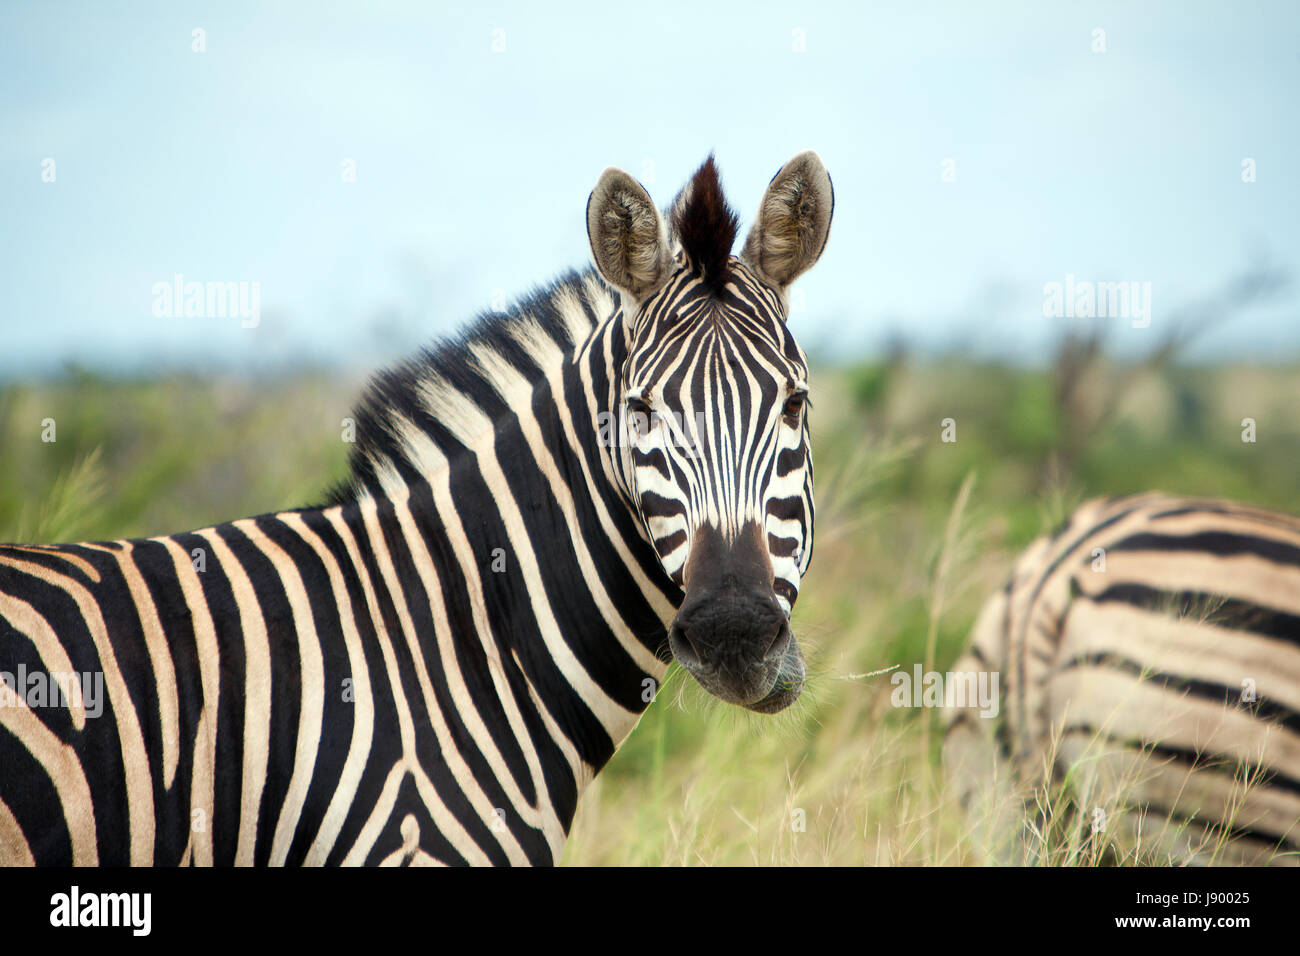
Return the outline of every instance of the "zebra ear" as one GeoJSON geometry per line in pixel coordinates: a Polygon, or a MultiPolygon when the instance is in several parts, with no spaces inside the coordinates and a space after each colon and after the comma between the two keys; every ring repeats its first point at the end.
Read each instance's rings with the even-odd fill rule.
{"type": "Polygon", "coordinates": [[[829,175],[815,151],[805,151],[786,163],[773,178],[764,195],[756,221],[747,238],[740,258],[773,285],[783,289],[818,260],[828,239],[834,202],[833,189],[829,175]]]}
{"type": "Polygon", "coordinates": [[[638,299],[644,298],[659,288],[668,278],[672,263],[665,224],[646,190],[626,172],[610,166],[601,176],[589,198],[587,206],[587,226],[590,245],[597,269],[608,282],[638,299]]]}

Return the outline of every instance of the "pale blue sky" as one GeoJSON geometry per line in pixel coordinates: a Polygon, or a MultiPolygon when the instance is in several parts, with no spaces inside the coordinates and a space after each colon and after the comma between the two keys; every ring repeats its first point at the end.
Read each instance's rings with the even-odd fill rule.
{"type": "MultiPolygon", "coordinates": [[[[1261,257],[1284,270],[1300,267],[1299,3],[714,3],[592,4],[63,3],[5,0],[0,15],[0,375],[14,378],[58,368],[67,359],[112,371],[215,364],[251,369],[298,358],[363,365],[395,358],[490,306],[496,289],[511,297],[589,260],[582,211],[602,168],[618,164],[640,177],[663,205],[711,149],[746,230],[768,177],[797,150],[818,149],[836,185],[836,219],[824,260],[801,281],[806,309],[796,317],[803,343],[825,354],[869,354],[896,332],[928,349],[964,349],[1021,360],[1042,356],[1064,322],[1042,317],[1043,284],[1066,278],[1151,282],[1151,328],[1114,320],[1116,349],[1145,350],[1181,306],[1203,299],[1261,257]],[[191,280],[260,282],[261,325],[245,330],[237,319],[154,316],[152,286],[178,273],[191,280]],[[1256,160],[1257,182],[1241,182],[1242,158],[1256,160]],[[193,28],[206,30],[206,53],[191,52],[193,28]],[[43,159],[56,160],[56,182],[41,182],[43,159]],[[1093,29],[1105,30],[1106,53],[1093,53],[1093,29]],[[342,181],[342,161],[351,158],[358,180],[342,181]],[[956,182],[942,181],[946,159],[955,161],[956,182]]],[[[1195,354],[1290,358],[1300,354],[1300,273],[1291,288],[1224,324],[1195,354]]]]}

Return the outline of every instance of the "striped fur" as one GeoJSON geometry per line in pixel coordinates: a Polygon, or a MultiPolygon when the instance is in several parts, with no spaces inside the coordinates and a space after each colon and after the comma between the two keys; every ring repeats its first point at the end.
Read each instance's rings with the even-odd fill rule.
{"type": "Polygon", "coordinates": [[[1150,851],[1154,860],[1199,863],[1297,863],[1300,846],[1300,519],[1225,501],[1192,500],[1152,495],[1090,502],[1077,510],[1057,533],[1034,543],[1018,561],[1008,586],[986,604],[975,627],[972,646],[953,671],[1000,673],[1001,712],[997,720],[981,718],[976,708],[949,708],[945,756],[951,777],[978,820],[995,821],[1010,791],[1047,782],[1066,785],[1079,810],[1128,850],[1150,851]]]}
{"type": "MultiPolygon", "coordinates": [[[[465,333],[375,377],[358,409],[350,478],[323,504],[145,540],[0,548],[0,673],[101,675],[102,714],[89,713],[90,696],[38,700],[30,684],[0,681],[0,864],[549,864],[558,858],[581,792],[636,724],[663,678],[670,657],[666,633],[684,597],[675,515],[728,527],[760,517],[772,541],[773,581],[787,614],[811,550],[811,479],[805,418],[783,415],[791,382],[806,388],[806,361],[785,326],[785,290],[731,256],[720,278],[716,255],[706,271],[674,234],[690,224],[695,245],[726,223],[712,215],[701,225],[686,195],[673,231],[623,180],[607,173],[591,199],[597,265],[620,261],[623,273],[570,273],[500,316],[484,316],[465,333]],[[672,447],[618,440],[632,386],[637,397],[681,394],[704,411],[706,452],[680,458],[672,447]]],[[[719,190],[711,160],[691,186],[719,190]]],[[[814,155],[802,155],[799,175],[822,169],[814,155]]]]}

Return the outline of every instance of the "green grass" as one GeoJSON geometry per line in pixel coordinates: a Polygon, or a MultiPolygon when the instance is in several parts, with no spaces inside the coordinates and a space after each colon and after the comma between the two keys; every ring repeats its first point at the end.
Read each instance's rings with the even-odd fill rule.
{"type": "MultiPolygon", "coordinates": [[[[813,417],[818,509],[815,557],[796,610],[795,626],[809,664],[808,690],[793,708],[775,718],[761,718],[714,702],[674,667],[659,698],[583,800],[564,859],[577,864],[816,863],[959,864],[982,860],[967,821],[945,789],[935,713],[892,708],[888,675],[856,676],[927,660],[943,671],[957,658],[984,596],[1001,584],[1017,551],[1087,497],[1147,490],[1234,497],[1291,512],[1300,507],[1300,422],[1295,414],[1296,369],[1227,367],[1148,373],[1128,391],[1113,419],[1062,459],[1069,433],[1045,373],[953,361],[923,365],[864,366],[815,372],[813,417]],[[1241,419],[1257,420],[1258,442],[1241,442],[1241,419]],[[956,419],[957,442],[939,441],[944,418],[956,419]]],[[[0,388],[0,541],[91,540],[177,531],[314,501],[344,473],[347,449],[339,428],[360,385],[315,375],[264,383],[182,378],[115,382],[78,374],[62,381],[0,388]],[[56,421],[57,442],[41,441],[43,419],[56,421]]],[[[1105,855],[1075,828],[1048,822],[1040,858],[1052,863],[1096,863],[1105,855]]],[[[1090,397],[1105,400],[1108,368],[1090,397]]]]}

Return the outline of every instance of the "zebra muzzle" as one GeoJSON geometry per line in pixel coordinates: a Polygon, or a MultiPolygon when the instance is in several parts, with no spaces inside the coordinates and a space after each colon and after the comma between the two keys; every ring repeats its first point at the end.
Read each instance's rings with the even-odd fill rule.
{"type": "Polygon", "coordinates": [[[728,541],[715,529],[705,526],[696,531],[685,571],[686,595],[669,631],[669,646],[678,662],[711,694],[727,702],[766,714],[783,710],[801,694],[806,669],[788,619],[774,592],[771,565],[759,526],[750,523],[734,540],[728,541]]]}

